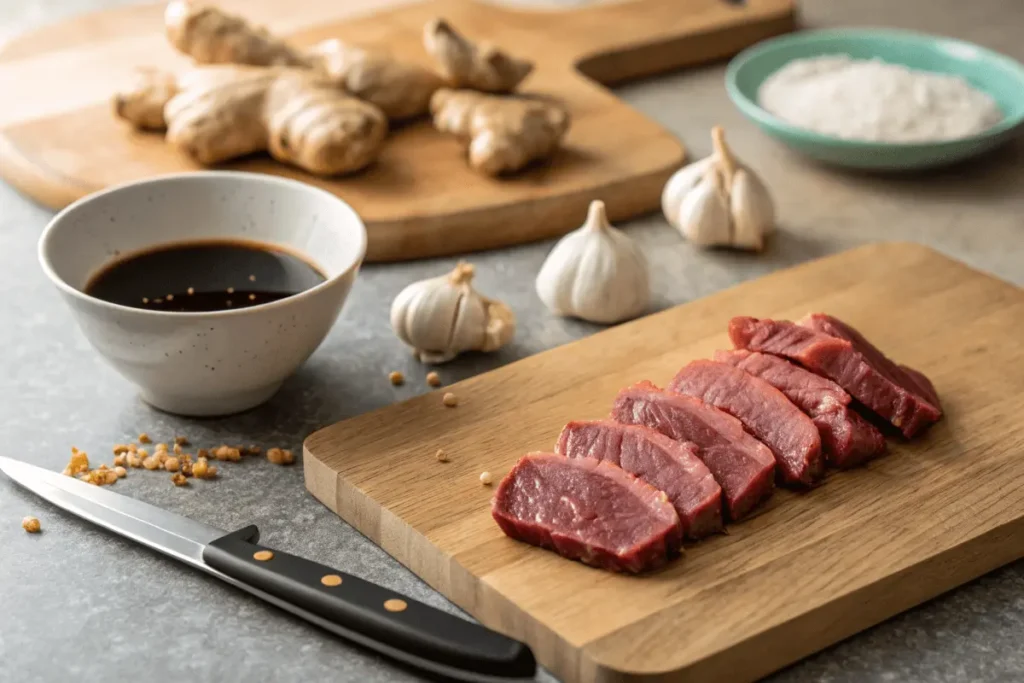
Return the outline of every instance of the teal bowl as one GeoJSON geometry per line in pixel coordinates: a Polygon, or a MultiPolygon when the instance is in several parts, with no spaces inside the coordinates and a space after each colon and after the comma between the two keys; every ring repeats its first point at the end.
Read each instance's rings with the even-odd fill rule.
{"type": "Polygon", "coordinates": [[[967,42],[907,31],[884,29],[841,29],[804,31],[764,41],[740,53],[729,64],[726,76],[727,92],[738,108],[764,131],[798,152],[821,162],[844,167],[880,171],[899,171],[943,166],[980,154],[1005,142],[1021,131],[1024,120],[1024,66],[1008,57],[967,42]],[[829,54],[846,54],[856,59],[876,58],[916,69],[962,76],[972,86],[989,94],[1002,110],[1005,118],[993,127],[973,136],[936,142],[895,143],[844,139],[821,134],[786,123],[759,106],[756,93],[764,80],[791,60],[829,54]]]}

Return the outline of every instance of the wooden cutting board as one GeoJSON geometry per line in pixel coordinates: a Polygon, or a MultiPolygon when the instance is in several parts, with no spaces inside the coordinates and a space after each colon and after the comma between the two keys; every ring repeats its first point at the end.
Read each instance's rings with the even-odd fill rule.
{"type": "Polygon", "coordinates": [[[745,681],[757,678],[1024,555],[1024,303],[1024,291],[920,246],[900,243],[868,246],[786,270],[603,332],[448,387],[461,401],[456,409],[442,406],[441,390],[333,425],[310,436],[305,445],[306,486],[318,499],[484,624],[529,642],[540,661],[564,681],[745,681]],[[618,390],[645,377],[663,386],[684,363],[728,347],[727,322],[735,314],[794,319],[810,311],[826,311],[852,323],[895,359],[921,369],[935,382],[947,415],[923,437],[908,443],[890,440],[891,453],[863,469],[831,474],[823,486],[803,494],[779,490],[758,515],[688,549],[683,559],[648,576],[622,576],[587,567],[505,537],[488,514],[492,489],[479,484],[480,472],[490,471],[498,481],[525,451],[550,450],[567,420],[605,417],[618,390]],[[439,447],[451,456],[447,464],[434,460],[439,447]]]}
{"type": "MultiPolygon", "coordinates": [[[[730,55],[763,38],[792,29],[795,0],[635,0],[562,11],[514,11],[468,0],[437,0],[394,7],[394,0],[223,0],[219,3],[304,46],[332,36],[387,50],[403,58],[430,64],[421,44],[421,29],[428,19],[442,15],[474,39],[486,39],[538,62],[524,89],[564,100],[575,120],[563,151],[552,163],[506,180],[489,179],[468,169],[458,142],[437,133],[426,121],[395,130],[378,162],[365,173],[337,180],[321,180],[258,155],[226,167],[296,177],[328,189],[350,202],[367,224],[369,261],[391,261],[505,246],[560,235],[581,224],[591,199],[603,198],[614,222],[656,209],[663,183],[684,160],[684,148],[669,132],[623,103],[600,84],[616,83],[730,55]]],[[[127,83],[138,64],[184,71],[190,64],[163,39],[162,4],[118,9],[82,17],[27,34],[0,49],[0,175],[28,195],[55,209],[111,185],[200,167],[163,143],[159,135],[134,133],[110,115],[110,94],[127,83]]]]}

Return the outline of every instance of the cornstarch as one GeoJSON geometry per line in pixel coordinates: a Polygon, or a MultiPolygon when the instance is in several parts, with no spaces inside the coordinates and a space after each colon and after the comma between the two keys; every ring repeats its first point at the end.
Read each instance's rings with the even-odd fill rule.
{"type": "Polygon", "coordinates": [[[877,60],[857,60],[845,55],[826,55],[791,61],[764,81],[758,92],[759,103],[765,109],[788,123],[820,133],[846,139],[894,142],[923,142],[956,139],[976,134],[993,126],[1003,118],[1002,112],[990,96],[972,87],[961,77],[922,71],[877,60]]]}

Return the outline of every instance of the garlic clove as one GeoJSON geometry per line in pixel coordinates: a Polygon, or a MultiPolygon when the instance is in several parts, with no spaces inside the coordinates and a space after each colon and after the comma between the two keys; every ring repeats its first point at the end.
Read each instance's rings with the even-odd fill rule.
{"type": "Polygon", "coordinates": [[[722,246],[731,244],[731,225],[730,208],[724,193],[722,176],[713,167],[708,175],[710,179],[702,182],[683,198],[679,211],[679,229],[688,240],[700,246],[722,246]]]}
{"type": "Polygon", "coordinates": [[[685,196],[693,190],[698,183],[702,181],[709,169],[715,161],[715,157],[708,157],[684,167],[674,174],[665,186],[662,195],[662,211],[669,223],[679,229],[679,208],[685,196]]]}
{"type": "Polygon", "coordinates": [[[481,351],[488,352],[497,350],[509,342],[514,335],[516,327],[514,313],[504,304],[497,301],[488,301],[487,310],[487,321],[485,331],[484,340],[480,348],[481,351]]]}
{"type": "Polygon", "coordinates": [[[712,155],[679,170],[670,178],[662,193],[662,209],[668,222],[689,240],[700,246],[729,246],[738,248],[759,250],[763,248],[765,236],[774,231],[775,213],[770,193],[759,177],[737,159],[725,141],[724,131],[719,125],[712,130],[714,151],[712,155]]]}
{"type": "Polygon", "coordinates": [[[536,279],[536,290],[543,303],[555,314],[576,317],[593,322],[605,324],[615,323],[638,315],[646,309],[651,295],[647,262],[642,252],[632,239],[609,224],[603,202],[593,201],[589,208],[587,222],[579,229],[562,238],[546,259],[536,279]]]}
{"type": "Polygon", "coordinates": [[[449,274],[413,283],[406,287],[394,300],[391,311],[391,324],[397,336],[414,349],[415,356],[425,363],[444,363],[462,352],[472,350],[493,351],[509,341],[515,333],[515,315],[502,303],[486,298],[474,290],[471,283],[474,275],[474,266],[460,262],[449,274]]]}
{"type": "Polygon", "coordinates": [[[730,208],[733,221],[732,244],[737,247],[761,250],[764,245],[764,237],[774,232],[774,207],[771,197],[763,184],[756,175],[744,168],[735,173],[730,200],[730,208]]]}

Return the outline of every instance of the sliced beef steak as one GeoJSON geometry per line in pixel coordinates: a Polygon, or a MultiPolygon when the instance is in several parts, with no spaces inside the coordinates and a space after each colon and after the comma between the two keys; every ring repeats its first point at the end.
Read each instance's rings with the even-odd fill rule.
{"type": "Polygon", "coordinates": [[[783,393],[790,401],[808,415],[818,429],[827,460],[833,467],[846,468],[858,465],[885,452],[886,442],[880,431],[847,406],[851,403],[851,396],[836,383],[777,356],[742,350],[720,351],[715,353],[715,360],[730,364],[767,382],[783,393]]]}
{"type": "Polygon", "coordinates": [[[556,452],[571,458],[588,457],[613,463],[667,494],[679,515],[685,535],[690,538],[699,539],[722,529],[722,490],[707,467],[697,456],[698,449],[695,444],[675,440],[645,426],[621,424],[612,420],[595,421],[574,421],[564,426],[556,446],[556,452]]]}
{"type": "Polygon", "coordinates": [[[771,449],[783,481],[793,484],[811,485],[825,472],[819,432],[808,417],[777,389],[761,379],[725,363],[702,359],[693,361],[682,368],[669,385],[668,390],[695,397],[736,417],[751,434],[771,449]]]}
{"type": "MultiPolygon", "coordinates": [[[[911,437],[941,416],[941,410],[929,396],[923,395],[925,380],[916,370],[912,373],[897,367],[899,378],[893,375],[887,358],[884,368],[878,364],[878,359],[867,356],[849,340],[786,321],[763,320],[747,317],[737,317],[730,320],[729,335],[735,346],[744,349],[774,354],[790,359],[815,372],[833,380],[864,405],[902,430],[904,436],[911,437]]],[[[880,352],[864,340],[864,344],[884,359],[880,352]]]]}
{"type": "Polygon", "coordinates": [[[837,318],[821,313],[812,313],[796,323],[807,328],[849,341],[855,350],[862,354],[873,367],[891,381],[915,393],[933,406],[941,415],[941,405],[937,394],[930,380],[918,371],[910,367],[898,365],[892,361],[855,329],[837,318]]]}
{"type": "Polygon", "coordinates": [[[661,390],[650,382],[644,381],[620,391],[613,408],[612,418],[622,423],[645,425],[676,440],[693,442],[698,448],[698,457],[704,462],[724,492],[726,511],[730,519],[739,520],[773,492],[775,461],[771,451],[763,444],[746,432],[736,418],[695,398],[661,390]]]}
{"type": "Polygon", "coordinates": [[[611,463],[588,458],[573,459],[550,453],[533,453],[522,457],[500,484],[492,501],[492,516],[505,534],[521,541],[553,550],[565,557],[614,571],[640,572],[660,566],[681,550],[682,530],[678,515],[666,495],[611,463]]]}

